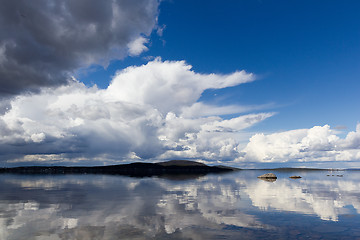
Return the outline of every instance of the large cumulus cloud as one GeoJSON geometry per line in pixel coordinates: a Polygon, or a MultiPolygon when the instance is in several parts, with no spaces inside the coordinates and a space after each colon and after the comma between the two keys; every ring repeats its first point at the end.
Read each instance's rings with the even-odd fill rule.
{"type": "Polygon", "coordinates": [[[148,161],[174,159],[193,159],[214,162],[230,161],[232,165],[247,167],[255,167],[261,164],[277,164],[282,163],[288,166],[315,166],[330,167],[327,163],[331,162],[331,166],[345,167],[344,162],[350,167],[354,167],[360,158],[360,124],[344,138],[339,137],[339,130],[334,130],[328,125],[269,134],[258,133],[252,136],[247,129],[275,114],[271,112],[258,112],[269,105],[253,106],[229,105],[222,106],[213,105],[200,101],[202,93],[208,89],[220,89],[250,82],[255,79],[253,74],[239,71],[229,74],[200,74],[193,71],[191,66],[183,61],[163,61],[159,58],[140,66],[134,66],[118,71],[107,89],[99,89],[95,86],[89,88],[74,79],[69,84],[57,87],[43,87],[38,94],[21,94],[10,101],[10,108],[0,116],[0,159],[7,165],[18,165],[39,163],[48,164],[111,164],[123,161],[148,161]]]}
{"type": "Polygon", "coordinates": [[[10,162],[41,161],[48,163],[58,160],[65,161],[92,160],[102,164],[105,160],[154,159],[186,158],[215,160],[237,158],[239,153],[239,143],[236,137],[239,132],[273,115],[273,113],[248,113],[258,107],[244,107],[235,105],[214,107],[198,101],[205,89],[219,89],[253,81],[255,76],[244,71],[237,71],[228,75],[212,74],[199,74],[191,70],[191,66],[182,61],[164,61],[157,59],[139,67],[130,67],[118,72],[107,89],[89,88],[75,80],[67,85],[56,88],[43,88],[40,93],[19,95],[11,101],[11,108],[0,117],[0,148],[3,158],[10,162]],[[237,118],[223,119],[221,116],[225,114],[237,114],[237,118]],[[200,106],[205,110],[190,114],[200,106]]]}
{"type": "Polygon", "coordinates": [[[69,74],[81,67],[85,67],[93,63],[106,65],[110,59],[120,59],[127,55],[137,55],[148,48],[143,45],[148,41],[144,36],[149,35],[156,25],[159,0],[114,0],[108,1],[86,0],[46,0],[30,1],[22,0],[14,1],[0,0],[0,96],[17,94],[24,91],[33,91],[42,86],[56,86],[67,83],[69,74]]]}

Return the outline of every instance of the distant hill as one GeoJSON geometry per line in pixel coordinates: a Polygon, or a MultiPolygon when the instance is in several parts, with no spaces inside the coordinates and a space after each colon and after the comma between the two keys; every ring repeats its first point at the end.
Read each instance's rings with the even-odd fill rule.
{"type": "Polygon", "coordinates": [[[188,166],[186,167],[193,166],[207,166],[207,165],[195,161],[183,160],[170,160],[170,161],[155,163],[156,164],[162,166],[188,166]]]}
{"type": "Polygon", "coordinates": [[[26,167],[4,168],[0,168],[0,173],[25,174],[103,174],[124,175],[137,177],[171,175],[189,175],[227,172],[236,170],[235,168],[220,166],[209,166],[199,162],[183,160],[174,160],[170,161],[157,163],[148,163],[138,162],[127,164],[105,166],[83,167],[48,166],[34,166],[26,167]]]}

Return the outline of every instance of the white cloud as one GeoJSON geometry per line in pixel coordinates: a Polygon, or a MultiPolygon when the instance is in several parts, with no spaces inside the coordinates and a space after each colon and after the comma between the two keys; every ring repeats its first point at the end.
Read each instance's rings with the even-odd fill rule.
{"type": "Polygon", "coordinates": [[[109,159],[154,159],[176,157],[210,159],[225,158],[229,159],[238,157],[238,142],[236,138],[240,131],[270,117],[272,113],[249,114],[229,119],[222,119],[219,115],[230,112],[234,114],[244,112],[244,108],[239,106],[214,107],[214,111],[208,106],[198,101],[203,91],[210,88],[216,89],[234,86],[254,80],[254,76],[243,71],[225,75],[213,74],[198,74],[191,70],[191,66],[182,61],[163,61],[157,59],[138,67],[130,67],[118,72],[107,89],[99,89],[95,86],[90,88],[74,80],[69,85],[56,88],[44,88],[39,94],[21,95],[11,101],[11,108],[0,117],[0,150],[7,160],[14,163],[37,161],[38,155],[44,164],[48,156],[48,162],[56,162],[61,159],[78,162],[88,158],[99,162],[109,159]],[[203,114],[195,114],[194,110],[199,105],[208,108],[203,114]],[[6,155],[15,155],[12,159],[6,155]]]}
{"type": "Polygon", "coordinates": [[[166,159],[186,157],[187,158],[193,158],[213,160],[232,160],[239,156],[239,142],[238,135],[240,131],[249,127],[272,116],[272,113],[267,113],[251,114],[238,117],[228,120],[224,120],[219,117],[212,117],[192,119],[186,119],[179,117],[172,113],[169,113],[166,118],[164,127],[160,131],[160,135],[163,140],[165,145],[170,149],[159,157],[166,159]]]}
{"type": "Polygon", "coordinates": [[[228,105],[224,106],[219,106],[206,104],[202,102],[198,102],[188,106],[184,107],[181,111],[182,112],[181,116],[187,118],[212,116],[215,115],[222,115],[235,114],[249,112],[257,110],[261,110],[267,108],[271,106],[270,104],[259,105],[253,106],[228,105]]]}
{"type": "Polygon", "coordinates": [[[329,125],[318,126],[308,129],[293,130],[265,135],[266,134],[256,134],[251,137],[248,144],[242,151],[245,155],[237,159],[238,161],[257,162],[302,162],[325,161],[344,161],[359,160],[360,152],[360,124],[358,124],[355,132],[349,132],[345,139],[341,139],[336,135],[337,131],[331,129],[329,125]]]}
{"type": "Polygon", "coordinates": [[[332,130],[329,125],[270,134],[258,133],[249,138],[248,128],[274,115],[272,112],[256,112],[270,105],[250,106],[232,105],[218,106],[198,101],[205,90],[226,88],[253,81],[254,75],[241,70],[230,74],[200,74],[193,71],[191,66],[182,61],[164,61],[157,58],[141,66],[133,66],[117,72],[107,89],[99,89],[95,86],[90,88],[74,80],[69,85],[56,88],[43,88],[41,93],[20,95],[7,103],[11,108],[0,116],[0,158],[14,164],[37,162],[48,163],[58,162],[92,164],[112,163],[134,159],[193,159],[217,162],[228,161],[241,165],[245,163],[305,163],[336,161],[340,162],[347,161],[354,167],[353,161],[360,160],[360,124],[343,139],[337,136],[339,130],[332,130]]]}
{"type": "Polygon", "coordinates": [[[348,149],[360,149],[360,123],[358,123],[356,127],[356,131],[349,132],[345,139],[341,141],[340,142],[341,147],[348,149]]]}
{"type": "Polygon", "coordinates": [[[141,36],[128,44],[129,52],[130,56],[137,56],[141,54],[143,52],[148,50],[148,48],[144,45],[149,41],[148,39],[141,36]]]}
{"type": "Polygon", "coordinates": [[[158,58],[145,65],[138,67],[129,67],[119,72],[108,88],[106,94],[107,98],[119,101],[130,102],[134,104],[147,105],[151,105],[164,114],[171,111],[177,114],[181,113],[182,108],[193,105],[200,97],[204,90],[209,89],[217,89],[234,86],[255,80],[253,74],[240,71],[230,74],[225,75],[215,74],[198,74],[191,70],[192,66],[185,63],[185,61],[175,61],[177,62],[163,61],[158,58]]]}

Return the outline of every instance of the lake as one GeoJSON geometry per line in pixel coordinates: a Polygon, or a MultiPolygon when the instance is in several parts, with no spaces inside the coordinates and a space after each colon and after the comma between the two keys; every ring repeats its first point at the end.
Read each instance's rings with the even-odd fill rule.
{"type": "Polygon", "coordinates": [[[360,171],[296,171],[292,172],[280,171],[273,171],[279,178],[274,182],[269,182],[256,178],[260,175],[271,171],[257,170],[244,170],[233,173],[201,176],[157,178],[135,178],[111,175],[22,175],[0,174],[0,239],[8,240],[79,239],[236,239],[360,239],[360,171]],[[302,179],[289,179],[290,175],[301,175],[302,179]]]}

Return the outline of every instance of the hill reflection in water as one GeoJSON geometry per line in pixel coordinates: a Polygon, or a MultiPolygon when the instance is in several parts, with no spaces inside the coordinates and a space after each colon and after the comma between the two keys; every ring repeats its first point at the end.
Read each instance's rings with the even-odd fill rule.
{"type": "Polygon", "coordinates": [[[209,175],[194,179],[180,180],[153,178],[134,178],[119,176],[97,175],[10,175],[6,174],[0,175],[0,239],[181,239],[218,239],[293,238],[334,239],[344,236],[360,237],[359,215],[360,209],[360,172],[342,172],[343,177],[328,176],[326,171],[295,172],[302,179],[289,179],[289,172],[275,172],[278,177],[276,182],[267,182],[256,178],[267,171],[244,171],[229,174],[209,175]]]}

